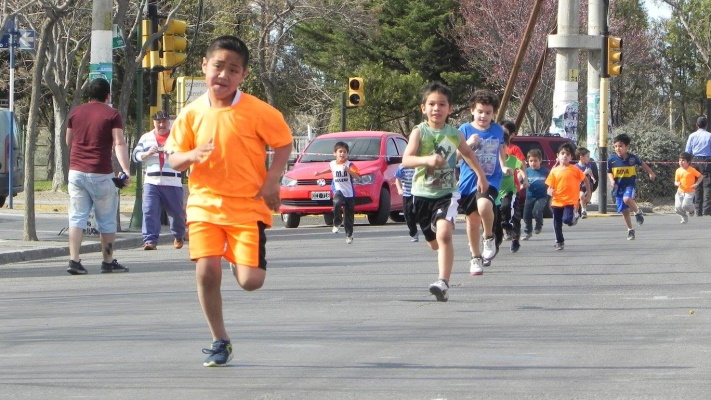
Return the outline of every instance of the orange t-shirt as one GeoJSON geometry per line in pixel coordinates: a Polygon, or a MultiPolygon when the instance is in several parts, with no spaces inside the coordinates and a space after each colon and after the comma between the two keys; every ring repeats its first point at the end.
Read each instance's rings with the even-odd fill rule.
{"type": "Polygon", "coordinates": [[[264,183],[267,174],[266,163],[267,157],[266,146],[277,148],[290,145],[293,140],[290,130],[281,113],[270,105],[249,94],[241,93],[239,101],[230,107],[212,108],[206,93],[185,107],[174,122],[166,146],[170,150],[180,152],[189,151],[213,138],[215,148],[206,160],[191,166],[189,177],[189,195],[186,208],[188,222],[201,221],[222,225],[240,224],[260,221],[271,227],[272,216],[264,200],[255,198],[264,183]]]}
{"type": "Polygon", "coordinates": [[[571,205],[576,205],[579,200],[580,185],[586,177],[580,169],[573,165],[569,164],[568,166],[564,166],[560,165],[553,168],[550,172],[545,182],[547,186],[554,189],[551,205],[561,207],[571,205]]]}
{"type": "Polygon", "coordinates": [[[680,167],[676,170],[675,175],[675,182],[679,182],[679,190],[685,193],[691,193],[695,192],[695,188],[692,188],[692,186],[695,182],[697,178],[701,176],[701,172],[690,166],[685,169],[680,167]]]}

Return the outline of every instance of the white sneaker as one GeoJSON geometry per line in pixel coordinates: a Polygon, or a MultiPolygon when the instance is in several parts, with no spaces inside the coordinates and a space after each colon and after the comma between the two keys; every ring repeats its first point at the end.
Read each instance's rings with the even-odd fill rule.
{"type": "Polygon", "coordinates": [[[495,239],[493,236],[490,238],[485,238],[483,241],[483,246],[482,257],[485,259],[492,259],[496,256],[496,252],[495,239]]]}
{"type": "Polygon", "coordinates": [[[446,282],[440,279],[438,281],[430,285],[429,288],[430,293],[436,297],[437,301],[444,302],[448,301],[448,286],[446,282]]]}
{"type": "Polygon", "coordinates": [[[683,215],[681,218],[681,222],[679,223],[683,224],[686,224],[688,221],[688,217],[687,215],[683,215]]]}
{"type": "Polygon", "coordinates": [[[483,265],[484,261],[482,257],[473,257],[470,261],[470,275],[472,276],[483,275],[484,270],[483,269],[483,265]]]}
{"type": "Polygon", "coordinates": [[[346,244],[351,244],[353,242],[353,238],[351,237],[347,237],[346,240],[346,244]]]}
{"type": "Polygon", "coordinates": [[[332,232],[335,234],[339,233],[339,227],[335,226],[332,228],[332,232]]]}
{"type": "Polygon", "coordinates": [[[419,240],[419,233],[416,233],[415,235],[411,237],[410,241],[413,242],[418,242],[419,240]]]}

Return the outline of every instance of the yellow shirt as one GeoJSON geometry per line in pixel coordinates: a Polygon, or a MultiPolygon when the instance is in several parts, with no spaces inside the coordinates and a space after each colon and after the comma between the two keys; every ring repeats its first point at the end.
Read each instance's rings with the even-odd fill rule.
{"type": "Polygon", "coordinates": [[[174,123],[165,147],[172,151],[186,152],[206,143],[212,138],[215,148],[206,160],[191,166],[189,177],[189,195],[186,209],[188,222],[203,221],[221,225],[241,224],[260,221],[271,227],[271,212],[261,198],[255,198],[266,179],[267,146],[277,148],[291,144],[293,139],[289,128],[280,112],[268,104],[248,94],[241,93],[238,102],[229,107],[217,108],[211,107],[206,93],[186,106],[174,123]]]}

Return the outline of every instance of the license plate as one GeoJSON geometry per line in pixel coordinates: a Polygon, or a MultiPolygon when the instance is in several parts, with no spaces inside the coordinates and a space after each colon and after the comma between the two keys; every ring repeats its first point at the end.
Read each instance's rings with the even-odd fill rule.
{"type": "Polygon", "coordinates": [[[331,192],[329,191],[326,191],[322,192],[311,192],[311,199],[314,200],[330,200],[331,198],[331,192]]]}

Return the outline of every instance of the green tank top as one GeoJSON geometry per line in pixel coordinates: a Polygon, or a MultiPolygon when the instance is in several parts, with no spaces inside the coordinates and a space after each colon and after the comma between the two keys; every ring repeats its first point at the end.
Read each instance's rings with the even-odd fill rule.
{"type": "Polygon", "coordinates": [[[420,143],[417,156],[428,156],[436,153],[443,157],[446,161],[444,165],[433,170],[426,166],[416,167],[413,178],[412,195],[428,198],[439,198],[457,191],[455,175],[456,159],[456,153],[461,135],[459,131],[447,124],[441,129],[437,130],[430,127],[428,123],[424,122],[418,125],[420,132],[420,143]]]}

